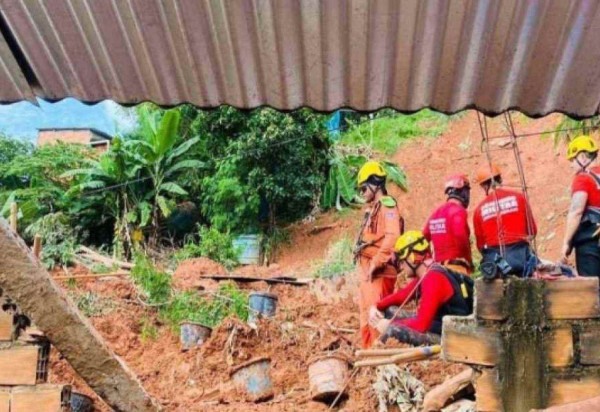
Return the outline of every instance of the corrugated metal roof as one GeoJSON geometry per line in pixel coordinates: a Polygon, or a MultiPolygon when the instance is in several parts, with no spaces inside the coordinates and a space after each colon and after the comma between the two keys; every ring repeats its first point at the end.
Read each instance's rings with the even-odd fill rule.
{"type": "MultiPolygon", "coordinates": [[[[40,97],[53,100],[71,96],[90,103],[109,99],[128,104],[151,100],[164,106],[188,102],[208,108],[225,103],[240,107],[272,106],[283,110],[306,106],[329,111],[343,106],[368,111],[390,106],[406,112],[428,107],[450,113],[472,106],[488,113],[498,113],[513,107],[534,116],[558,110],[584,117],[597,114],[600,100],[600,2],[593,0],[247,0],[70,0],[0,0],[4,29],[12,35],[32,74],[28,79],[40,97]]],[[[0,101],[23,99],[31,91],[15,70],[13,54],[0,42],[3,69],[0,73],[0,101]]]]}

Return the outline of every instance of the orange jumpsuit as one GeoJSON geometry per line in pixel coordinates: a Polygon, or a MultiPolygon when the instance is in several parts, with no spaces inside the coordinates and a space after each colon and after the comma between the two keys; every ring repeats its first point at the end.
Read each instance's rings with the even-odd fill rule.
{"type": "Polygon", "coordinates": [[[371,245],[362,249],[359,255],[360,275],[359,295],[360,327],[363,348],[371,347],[379,333],[368,324],[369,311],[370,307],[375,305],[383,298],[393,292],[397,271],[390,261],[393,255],[393,249],[396,241],[401,233],[401,218],[395,200],[386,195],[381,201],[376,202],[368,216],[362,232],[362,241],[371,245]],[[370,282],[368,278],[368,271],[372,261],[376,269],[370,282]]]}

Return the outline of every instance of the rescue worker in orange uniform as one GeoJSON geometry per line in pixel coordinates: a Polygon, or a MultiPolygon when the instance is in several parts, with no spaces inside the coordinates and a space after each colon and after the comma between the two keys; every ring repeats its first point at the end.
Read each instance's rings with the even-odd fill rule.
{"type": "Polygon", "coordinates": [[[501,170],[495,165],[485,165],[478,171],[476,180],[485,192],[486,196],[476,208],[474,212],[473,221],[477,247],[482,254],[481,269],[484,278],[490,279],[500,275],[505,276],[511,274],[520,277],[527,277],[532,275],[538,262],[537,258],[531,249],[530,243],[537,234],[537,227],[530,207],[523,193],[501,187],[502,183],[501,170]]]}
{"type": "Polygon", "coordinates": [[[447,197],[447,201],[433,212],[427,221],[423,230],[424,237],[432,244],[435,261],[453,271],[466,275],[472,273],[473,266],[472,261],[470,237],[467,208],[470,202],[470,185],[467,176],[456,174],[447,178],[445,184],[445,193],[447,197]]]}
{"type": "Polygon", "coordinates": [[[360,267],[360,285],[359,294],[360,328],[363,348],[368,348],[373,344],[378,335],[377,331],[369,325],[369,309],[382,299],[393,292],[397,271],[393,263],[394,249],[395,242],[402,232],[403,223],[395,199],[387,195],[385,183],[387,174],[380,163],[373,161],[368,161],[360,170],[358,174],[358,186],[362,197],[369,206],[364,219],[354,253],[360,267]]]}

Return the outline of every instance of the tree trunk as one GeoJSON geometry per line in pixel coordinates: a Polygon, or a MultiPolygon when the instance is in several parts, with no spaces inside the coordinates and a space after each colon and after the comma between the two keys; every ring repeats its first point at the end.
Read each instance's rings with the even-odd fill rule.
{"type": "Polygon", "coordinates": [[[82,316],[66,296],[51,279],[47,272],[38,262],[21,239],[11,231],[5,220],[0,219],[0,288],[18,304],[23,312],[33,320],[39,329],[45,333],[52,343],[93,390],[111,407],[116,411],[156,411],[160,409],[144,390],[137,378],[120,359],[107,347],[102,338],[85,317],[82,316]]]}

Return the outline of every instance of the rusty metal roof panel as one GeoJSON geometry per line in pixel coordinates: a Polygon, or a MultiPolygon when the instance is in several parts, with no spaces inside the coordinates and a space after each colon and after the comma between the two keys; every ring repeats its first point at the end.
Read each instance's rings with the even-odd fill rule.
{"type": "MultiPolygon", "coordinates": [[[[491,114],[515,108],[534,116],[559,111],[585,117],[598,113],[600,89],[600,2],[593,0],[252,0],[0,0],[1,15],[25,62],[33,74],[36,93],[43,98],[53,100],[71,96],[90,103],[108,99],[129,104],[150,100],[165,106],[188,102],[207,108],[227,103],[239,107],[272,106],[283,110],[306,106],[329,111],[343,106],[368,111],[390,106],[405,112],[428,107],[451,113],[471,106],[491,114]]],[[[0,52],[5,66],[0,71],[0,101],[21,100],[30,90],[8,65],[10,56],[0,41],[0,52]]]]}
{"type": "Polygon", "coordinates": [[[7,103],[23,100],[27,100],[35,102],[35,97],[24,74],[4,37],[0,35],[0,102],[7,103]]]}

